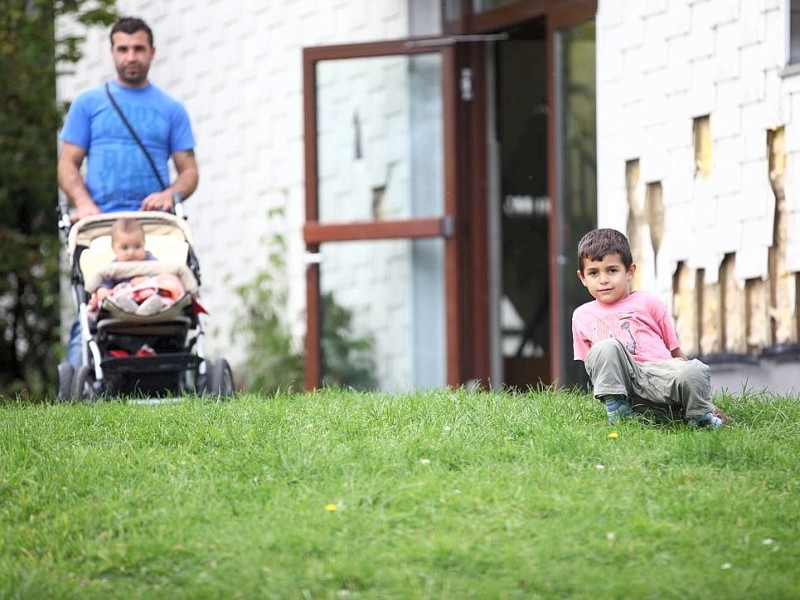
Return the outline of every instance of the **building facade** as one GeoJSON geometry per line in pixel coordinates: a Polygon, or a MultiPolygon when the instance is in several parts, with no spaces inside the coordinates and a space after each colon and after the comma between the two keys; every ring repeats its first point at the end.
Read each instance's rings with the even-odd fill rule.
{"type": "MultiPolygon", "coordinates": [[[[494,386],[581,383],[583,370],[572,361],[569,323],[572,309],[589,298],[575,276],[577,239],[595,225],[615,227],[629,234],[639,266],[636,286],[656,292],[673,311],[685,350],[716,365],[715,370],[755,379],[772,361],[793,360],[798,341],[797,299],[800,237],[794,233],[800,197],[796,175],[800,119],[800,70],[794,70],[793,0],[364,0],[268,2],[160,2],[118,0],[119,12],[143,17],[153,27],[157,51],[150,79],[186,103],[195,128],[201,184],[186,206],[203,271],[203,297],[211,312],[208,351],[240,362],[243,356],[230,334],[235,318],[233,288],[249,281],[264,267],[271,235],[286,239],[288,318],[298,343],[304,342],[307,387],[318,386],[325,372],[320,342],[327,314],[322,297],[352,311],[355,331],[370,338],[379,388],[392,391],[482,382],[494,386]]],[[[113,76],[107,32],[89,32],[82,63],[58,79],[60,100],[113,76]]]]}

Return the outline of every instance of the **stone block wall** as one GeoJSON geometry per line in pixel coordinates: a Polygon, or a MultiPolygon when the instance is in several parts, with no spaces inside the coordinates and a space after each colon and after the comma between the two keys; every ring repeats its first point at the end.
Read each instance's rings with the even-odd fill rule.
{"type": "Polygon", "coordinates": [[[800,205],[800,74],[787,67],[788,4],[779,0],[599,0],[597,18],[598,170],[600,225],[618,228],[629,235],[640,270],[636,285],[659,294],[672,309],[685,351],[698,355],[758,355],[766,349],[799,342],[797,308],[800,237],[797,228],[800,205]]]}

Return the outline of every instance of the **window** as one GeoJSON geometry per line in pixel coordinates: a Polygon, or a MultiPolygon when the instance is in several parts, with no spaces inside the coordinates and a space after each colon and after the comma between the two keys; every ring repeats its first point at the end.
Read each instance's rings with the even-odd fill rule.
{"type": "Polygon", "coordinates": [[[800,64],[800,0],[791,0],[790,5],[788,40],[789,55],[788,60],[789,64],[800,64]]]}
{"type": "Polygon", "coordinates": [[[474,8],[475,12],[482,12],[505,5],[512,4],[518,0],[474,0],[474,8]]]}

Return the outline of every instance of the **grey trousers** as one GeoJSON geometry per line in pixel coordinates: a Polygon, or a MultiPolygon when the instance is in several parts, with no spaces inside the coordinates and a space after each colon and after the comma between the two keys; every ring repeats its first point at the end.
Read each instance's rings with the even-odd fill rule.
{"type": "Polygon", "coordinates": [[[593,384],[595,397],[607,395],[625,395],[635,409],[649,408],[679,415],[688,419],[701,417],[715,409],[711,399],[711,380],[708,366],[696,359],[688,361],[676,358],[650,363],[637,363],[621,342],[610,337],[593,345],[586,357],[585,368],[593,384]]]}

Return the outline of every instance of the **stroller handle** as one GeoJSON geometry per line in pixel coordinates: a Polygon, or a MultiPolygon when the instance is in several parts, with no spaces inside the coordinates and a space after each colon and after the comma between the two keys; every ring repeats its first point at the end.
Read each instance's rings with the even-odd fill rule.
{"type": "MultiPolygon", "coordinates": [[[[58,218],[57,226],[64,239],[68,238],[70,229],[79,219],[75,214],[70,214],[68,200],[63,194],[59,194],[56,211],[58,218]]],[[[173,209],[167,212],[173,214],[181,220],[188,221],[188,217],[183,206],[184,199],[173,196],[173,209]]]]}

